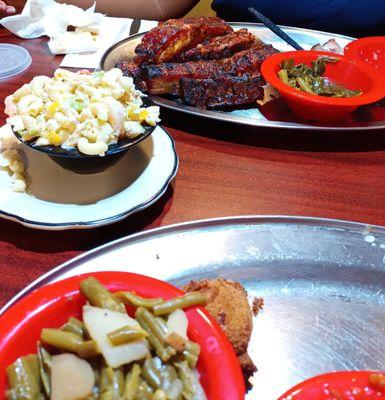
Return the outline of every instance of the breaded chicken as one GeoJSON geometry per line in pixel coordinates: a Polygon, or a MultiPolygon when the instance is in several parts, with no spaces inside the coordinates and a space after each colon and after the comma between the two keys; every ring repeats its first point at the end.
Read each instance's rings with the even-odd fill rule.
{"type": "MultiPolygon", "coordinates": [[[[192,281],[183,287],[186,292],[197,291],[205,292],[208,297],[208,303],[205,307],[216,320],[223,330],[232,344],[240,362],[244,376],[246,381],[256,371],[256,367],[247,353],[247,350],[252,331],[253,323],[252,319],[257,310],[253,310],[249,303],[246,291],[243,286],[239,283],[224,279],[214,279],[212,280],[192,281]]],[[[254,302],[254,308],[256,303],[254,302]]]]}

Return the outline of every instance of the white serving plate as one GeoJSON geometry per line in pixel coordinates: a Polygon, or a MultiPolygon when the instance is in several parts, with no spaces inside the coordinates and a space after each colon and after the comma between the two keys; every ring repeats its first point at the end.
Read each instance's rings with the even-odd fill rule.
{"type": "Polygon", "coordinates": [[[176,174],[178,166],[178,160],[173,139],[163,128],[157,127],[150,137],[129,150],[122,159],[106,170],[100,173],[83,175],[64,169],[52,161],[46,154],[32,150],[26,146],[21,146],[20,151],[27,164],[27,178],[29,185],[29,193],[14,193],[10,187],[10,178],[6,172],[0,170],[0,216],[33,228],[51,230],[60,230],[98,227],[116,222],[136,212],[148,207],[161,197],[176,174]]]}

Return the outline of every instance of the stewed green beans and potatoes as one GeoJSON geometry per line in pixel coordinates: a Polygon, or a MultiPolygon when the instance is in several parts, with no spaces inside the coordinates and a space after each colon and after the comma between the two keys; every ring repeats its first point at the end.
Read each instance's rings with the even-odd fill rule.
{"type": "Polygon", "coordinates": [[[92,276],[80,282],[80,291],[89,301],[83,306],[82,320],[72,317],[61,327],[56,329],[48,328],[42,329],[40,339],[37,344],[36,353],[19,358],[6,369],[9,388],[6,395],[8,400],[192,400],[202,400],[206,399],[196,368],[200,351],[199,345],[188,339],[187,332],[188,321],[183,309],[195,305],[205,305],[207,301],[205,294],[194,292],[169,300],[158,298],[143,298],[132,292],[124,292],[112,293],[92,276]],[[130,317],[126,311],[126,304],[135,308],[135,318],[130,317]]]}

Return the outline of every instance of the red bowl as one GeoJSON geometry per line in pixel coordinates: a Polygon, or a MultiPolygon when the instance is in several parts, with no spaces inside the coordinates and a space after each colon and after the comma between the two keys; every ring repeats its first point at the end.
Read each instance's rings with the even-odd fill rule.
{"type": "Polygon", "coordinates": [[[377,71],[363,63],[350,60],[344,56],[327,52],[315,51],[293,51],[276,54],[266,59],[261,66],[261,72],[266,81],[278,90],[281,96],[292,112],[301,118],[308,120],[323,122],[333,122],[341,120],[360,106],[375,102],[385,97],[385,80],[377,71]],[[281,81],[278,75],[282,61],[293,57],[295,64],[304,63],[309,65],[311,61],[315,61],[320,56],[330,56],[338,58],[339,62],[327,64],[326,70],[324,76],[350,89],[363,91],[363,95],[347,98],[334,98],[310,94],[297,89],[288,85],[281,81]]]}
{"type": "Polygon", "coordinates": [[[277,400],[328,400],[340,398],[327,393],[329,388],[338,391],[342,395],[341,399],[362,400],[385,400],[385,393],[379,391],[371,388],[369,382],[369,376],[378,371],[339,371],[320,375],[307,380],[291,389],[277,400]]]}
{"type": "Polygon", "coordinates": [[[374,68],[381,73],[385,75],[385,36],[379,36],[377,37],[368,37],[355,40],[348,44],[344,49],[344,54],[351,59],[361,61],[369,65],[374,68]]]}
{"type": "MultiPolygon", "coordinates": [[[[0,382],[0,399],[4,394],[7,386],[5,372],[5,368],[19,357],[36,352],[36,345],[43,327],[54,328],[60,326],[66,322],[70,316],[81,317],[81,310],[85,302],[85,297],[79,293],[79,282],[88,276],[93,276],[112,291],[131,290],[144,297],[162,297],[166,299],[181,295],[184,292],[169,284],[143,275],[121,272],[96,272],[66,279],[40,288],[23,298],[0,317],[1,336],[0,341],[0,369],[1,373],[0,382]]],[[[245,395],[245,386],[239,363],[231,345],[222,331],[210,315],[201,307],[193,307],[186,311],[189,322],[188,334],[192,341],[197,342],[201,347],[201,353],[197,367],[201,377],[201,382],[209,400],[243,400],[245,395]]]]}

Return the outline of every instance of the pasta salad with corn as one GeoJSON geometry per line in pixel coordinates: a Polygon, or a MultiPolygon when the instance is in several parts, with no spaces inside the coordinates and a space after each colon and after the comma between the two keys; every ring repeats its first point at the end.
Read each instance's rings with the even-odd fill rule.
{"type": "Polygon", "coordinates": [[[36,354],[20,357],[5,369],[9,386],[5,397],[9,400],[137,400],[207,400],[196,368],[200,353],[200,346],[187,336],[188,320],[183,309],[196,305],[205,305],[208,301],[206,295],[199,292],[191,292],[183,296],[167,300],[160,298],[143,298],[132,292],[122,292],[112,293],[94,277],[89,277],[80,282],[80,291],[88,301],[82,308],[82,320],[72,317],[60,328],[42,328],[36,354]],[[133,316],[128,315],[126,305],[135,310],[133,316]]]}
{"type": "Polygon", "coordinates": [[[120,69],[114,68],[107,72],[101,71],[91,73],[87,71],[73,72],[57,68],[52,79],[46,76],[36,76],[29,84],[25,84],[12,95],[8,96],[5,101],[5,113],[9,115],[7,121],[23,142],[34,140],[36,145],[41,146],[53,145],[60,146],[65,149],[77,148],[80,152],[89,155],[98,155],[103,156],[111,144],[116,144],[121,138],[133,138],[145,132],[145,126],[155,126],[159,121],[159,106],[144,107],[142,99],[144,94],[135,88],[132,78],[124,76],[120,69]]]}

